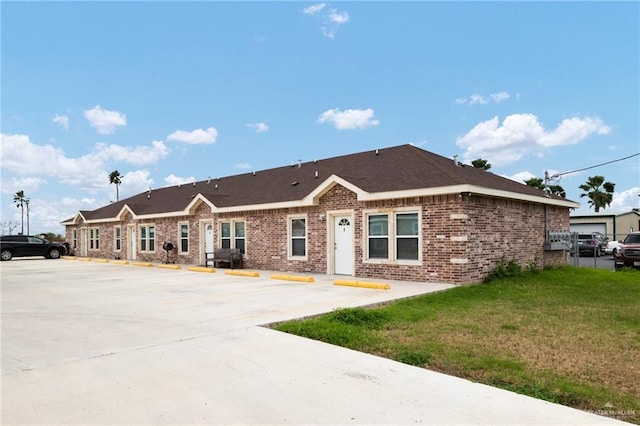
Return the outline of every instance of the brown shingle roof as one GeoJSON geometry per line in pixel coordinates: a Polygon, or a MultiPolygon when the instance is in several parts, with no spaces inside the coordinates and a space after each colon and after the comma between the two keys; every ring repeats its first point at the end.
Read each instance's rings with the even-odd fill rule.
{"type": "Polygon", "coordinates": [[[80,211],[87,220],[114,218],[126,204],[137,215],[150,215],[184,211],[199,193],[218,208],[228,208],[302,200],[332,175],[336,175],[363,190],[370,193],[400,191],[442,187],[467,184],[485,188],[538,197],[545,196],[542,191],[467,165],[458,165],[452,160],[408,144],[398,146],[276,168],[257,172],[201,181],[191,184],[161,188],[139,194],[92,211],[80,211]]]}

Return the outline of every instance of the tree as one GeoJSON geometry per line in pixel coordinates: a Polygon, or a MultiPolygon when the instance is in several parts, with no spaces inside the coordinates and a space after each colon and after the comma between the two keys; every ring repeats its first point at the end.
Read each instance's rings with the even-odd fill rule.
{"type": "Polygon", "coordinates": [[[24,234],[24,204],[28,202],[28,199],[25,197],[24,190],[19,190],[21,191],[17,191],[13,198],[13,200],[17,207],[21,209],[21,234],[24,234]]]}
{"type": "Polygon", "coordinates": [[[13,234],[13,230],[18,227],[18,223],[15,223],[11,221],[4,221],[0,223],[0,235],[9,235],[13,234]]]}
{"type": "Polygon", "coordinates": [[[472,161],[471,165],[475,168],[476,168],[487,171],[492,167],[490,163],[486,160],[479,158],[477,159],[472,161]]]}
{"type": "Polygon", "coordinates": [[[121,183],[121,176],[118,170],[113,170],[109,175],[109,180],[110,184],[115,184],[116,187],[117,201],[119,201],[119,186],[121,183]]]}
{"type": "MultiPolygon", "coordinates": [[[[545,187],[544,180],[540,178],[533,177],[523,182],[528,186],[542,190],[546,190],[545,187]]],[[[549,185],[547,189],[551,193],[558,196],[562,197],[566,197],[566,192],[561,185],[549,185]]]]}
{"type": "Polygon", "coordinates": [[[605,177],[597,175],[595,176],[589,177],[586,183],[579,186],[585,192],[581,194],[581,197],[587,197],[591,200],[587,203],[593,207],[596,213],[599,212],[600,208],[605,208],[611,204],[615,186],[615,184],[610,182],[605,182],[605,177]]]}
{"type": "Polygon", "coordinates": [[[524,181],[524,183],[528,186],[542,190],[544,190],[544,184],[543,179],[534,177],[524,181]]]}

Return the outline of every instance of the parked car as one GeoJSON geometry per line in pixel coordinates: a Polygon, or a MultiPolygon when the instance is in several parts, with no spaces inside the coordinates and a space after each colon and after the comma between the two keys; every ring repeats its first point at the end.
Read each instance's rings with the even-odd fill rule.
{"type": "Polygon", "coordinates": [[[620,241],[609,241],[605,250],[605,254],[610,254],[614,256],[614,258],[621,243],[620,241]]]}
{"type": "Polygon", "coordinates": [[[616,253],[615,260],[614,259],[616,269],[624,267],[628,267],[640,269],[640,232],[630,232],[622,242],[616,253]]]}
{"type": "Polygon", "coordinates": [[[66,254],[66,247],[62,243],[50,242],[39,237],[22,235],[8,235],[6,236],[0,236],[0,260],[5,261],[11,260],[14,257],[41,256],[51,259],[58,259],[62,255],[66,254]]]}
{"type": "Polygon", "coordinates": [[[597,257],[604,253],[607,247],[608,238],[601,233],[597,232],[587,234],[578,234],[578,244],[579,254],[581,255],[584,253],[597,257]]]}

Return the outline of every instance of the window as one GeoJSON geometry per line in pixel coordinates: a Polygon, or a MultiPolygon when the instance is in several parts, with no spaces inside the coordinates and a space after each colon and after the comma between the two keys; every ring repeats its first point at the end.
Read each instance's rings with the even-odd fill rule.
{"type": "Polygon", "coordinates": [[[179,249],[179,253],[188,253],[189,249],[189,226],[188,222],[184,223],[179,223],[179,242],[180,240],[179,249]]]}
{"type": "Polygon", "coordinates": [[[388,215],[370,215],[368,218],[368,236],[369,258],[372,259],[388,259],[388,247],[389,243],[388,222],[388,215]]]}
{"type": "Polygon", "coordinates": [[[97,228],[89,228],[89,249],[92,250],[99,250],[99,229],[97,228]]]}
{"type": "Polygon", "coordinates": [[[121,251],[121,227],[119,226],[115,226],[114,229],[114,250],[117,251],[121,251]]]}
{"type": "Polygon", "coordinates": [[[289,217],[289,236],[290,240],[289,245],[289,257],[298,258],[305,258],[307,254],[306,217],[289,217]]]}
{"type": "Polygon", "coordinates": [[[396,260],[418,260],[419,243],[418,232],[418,213],[396,213],[396,260]]]}
{"type": "Polygon", "coordinates": [[[151,252],[155,251],[155,225],[140,225],[140,251],[145,252],[151,252]]]}
{"type": "Polygon", "coordinates": [[[234,248],[239,249],[242,254],[246,254],[246,249],[245,222],[241,220],[233,220],[225,222],[220,222],[220,248],[234,248]]]}
{"type": "Polygon", "coordinates": [[[367,259],[372,260],[386,260],[404,262],[420,261],[420,229],[419,214],[416,212],[408,212],[400,211],[398,212],[386,213],[382,214],[376,213],[371,213],[366,216],[367,229],[367,259]]]}
{"type": "Polygon", "coordinates": [[[77,229],[73,229],[72,232],[72,248],[75,249],[77,248],[77,229]]]}

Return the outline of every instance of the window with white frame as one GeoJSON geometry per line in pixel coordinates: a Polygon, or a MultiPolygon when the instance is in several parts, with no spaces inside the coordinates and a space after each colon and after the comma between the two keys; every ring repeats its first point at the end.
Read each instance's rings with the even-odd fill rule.
{"type": "Polygon", "coordinates": [[[73,249],[77,249],[77,229],[73,229],[72,232],[72,247],[73,249]]]}
{"type": "Polygon", "coordinates": [[[139,235],[140,245],[140,252],[155,252],[155,225],[141,225],[139,235]]]}
{"type": "Polygon", "coordinates": [[[368,216],[368,249],[369,259],[389,259],[389,231],[388,214],[372,214],[368,216]]]}
{"type": "Polygon", "coordinates": [[[419,258],[419,224],[418,213],[395,213],[396,247],[396,260],[413,260],[417,261],[419,258]]]}
{"type": "Polygon", "coordinates": [[[307,254],[307,235],[306,216],[290,216],[288,220],[289,227],[288,231],[289,239],[289,258],[306,258],[307,254]]]}
{"type": "Polygon", "coordinates": [[[188,253],[189,249],[189,226],[188,222],[179,222],[179,253],[188,253]]]}
{"type": "Polygon", "coordinates": [[[121,251],[121,226],[117,225],[119,226],[114,226],[114,250],[117,251],[121,251]]]}
{"type": "Polygon", "coordinates": [[[386,260],[402,262],[420,261],[420,226],[419,213],[411,211],[397,211],[386,213],[370,213],[366,215],[367,233],[367,259],[372,261],[381,260],[386,260]]]}
{"type": "Polygon", "coordinates": [[[89,228],[89,250],[99,250],[100,246],[99,233],[99,228],[89,228]]]}
{"type": "Polygon", "coordinates": [[[220,248],[232,248],[239,249],[242,254],[246,254],[246,245],[245,224],[245,220],[232,220],[220,222],[220,248]]]}

